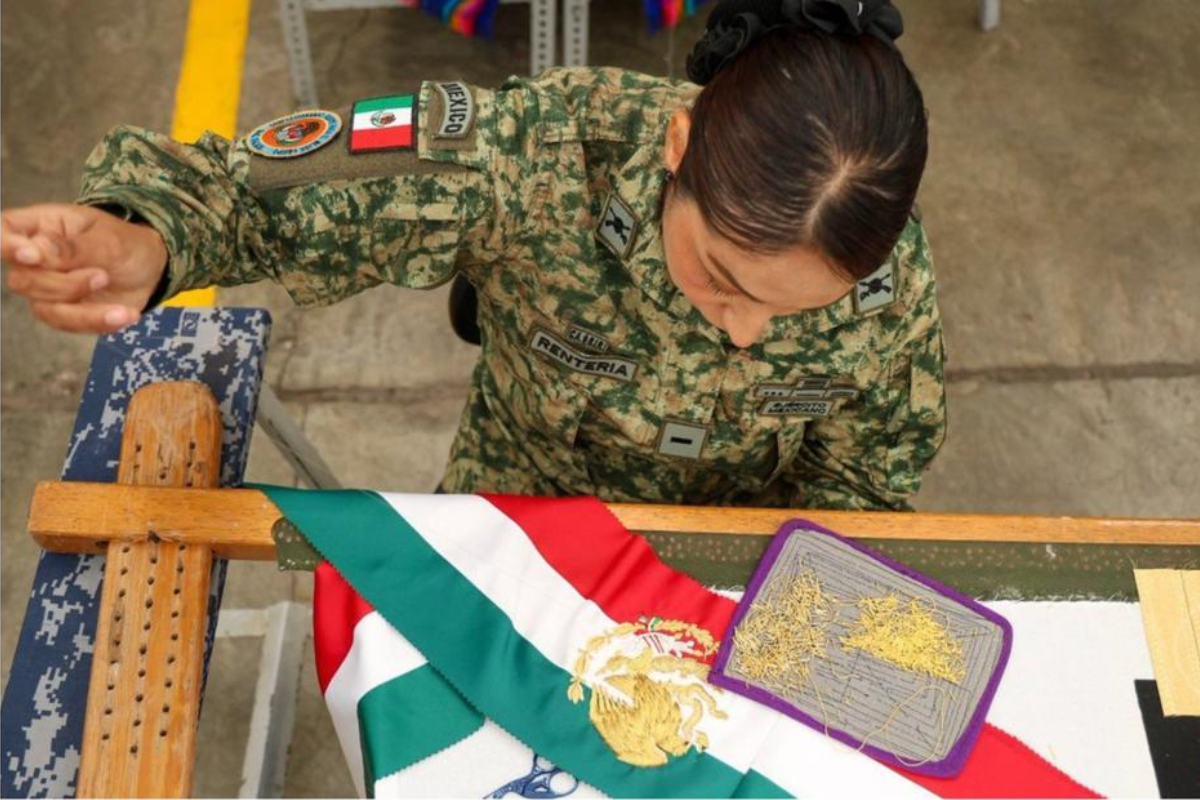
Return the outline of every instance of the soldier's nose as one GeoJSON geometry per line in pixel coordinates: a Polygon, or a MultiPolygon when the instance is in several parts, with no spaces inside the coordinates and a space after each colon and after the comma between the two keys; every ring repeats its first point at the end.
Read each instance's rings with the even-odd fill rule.
{"type": "Polygon", "coordinates": [[[731,312],[726,315],[725,320],[726,324],[725,329],[733,344],[740,348],[747,348],[756,343],[764,332],[769,316],[750,315],[740,315],[731,312]]]}

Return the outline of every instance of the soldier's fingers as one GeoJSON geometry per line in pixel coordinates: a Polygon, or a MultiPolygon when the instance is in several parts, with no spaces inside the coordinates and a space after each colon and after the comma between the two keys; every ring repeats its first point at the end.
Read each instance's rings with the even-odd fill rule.
{"type": "Polygon", "coordinates": [[[31,303],[31,309],[37,318],[51,327],[64,331],[73,332],[103,334],[117,331],[137,321],[140,315],[135,309],[126,306],[101,304],[43,302],[37,301],[31,303]]]}
{"type": "Polygon", "coordinates": [[[23,207],[25,208],[7,209],[0,213],[0,228],[6,234],[10,232],[29,236],[36,232],[38,227],[38,222],[42,215],[35,207],[23,207]]]}
{"type": "Polygon", "coordinates": [[[5,219],[0,226],[0,258],[9,263],[16,263],[35,264],[40,262],[41,252],[33,243],[28,235],[10,225],[5,219]]]}
{"type": "Polygon", "coordinates": [[[109,283],[109,277],[103,269],[89,268],[66,272],[57,272],[39,267],[20,266],[16,265],[10,269],[7,282],[13,291],[32,300],[62,302],[75,302],[83,299],[91,293],[105,288],[109,283]]]}

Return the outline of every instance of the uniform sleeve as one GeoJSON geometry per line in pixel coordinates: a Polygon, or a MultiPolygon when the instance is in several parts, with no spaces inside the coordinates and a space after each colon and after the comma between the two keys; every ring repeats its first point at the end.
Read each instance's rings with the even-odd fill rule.
{"type": "MultiPolygon", "coordinates": [[[[169,294],[208,285],[228,286],[268,279],[279,281],[299,305],[327,305],[383,282],[415,288],[429,288],[448,281],[458,269],[488,261],[499,247],[494,211],[499,205],[491,177],[494,107],[489,93],[472,89],[478,111],[472,137],[441,153],[418,126],[418,147],[389,153],[349,154],[344,127],[333,141],[310,154],[290,159],[269,159],[251,152],[246,138],[233,142],[209,133],[194,144],[182,144],[160,134],[129,126],[115,128],[92,153],[86,166],[79,203],[127,210],[157,229],[169,250],[169,294]]],[[[421,90],[420,115],[428,114],[429,90],[421,90]]]]}
{"type": "Polygon", "coordinates": [[[799,507],[856,510],[911,510],[910,499],[920,488],[923,471],[941,447],[947,430],[943,372],[943,341],[927,247],[922,234],[908,257],[910,274],[921,273],[930,275],[895,351],[876,384],[865,389],[856,412],[838,415],[809,424],[794,462],[783,477],[787,504],[799,507]]]}

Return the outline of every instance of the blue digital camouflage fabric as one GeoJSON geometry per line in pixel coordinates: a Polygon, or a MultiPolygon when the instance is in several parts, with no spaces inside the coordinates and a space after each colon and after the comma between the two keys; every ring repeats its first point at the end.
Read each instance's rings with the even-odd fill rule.
{"type": "Polygon", "coordinates": [[[659,221],[665,174],[660,158],[671,112],[693,102],[698,86],[614,69],[553,69],[534,79],[512,79],[495,91],[465,86],[473,106],[469,129],[446,136],[449,93],[432,81],[404,90],[416,92],[416,148],[351,154],[345,127],[335,142],[299,159],[269,159],[253,153],[247,142],[207,135],[193,146],[129,126],[113,130],[89,159],[80,201],[131,208],[163,234],[170,253],[171,290],[275,279],[303,306],[332,303],[382,282],[429,289],[462,272],[478,290],[482,350],[442,488],[452,492],[499,492],[543,495],[594,494],[606,500],[866,509],[905,508],[944,437],[942,342],[929,249],[920,223],[912,220],[882,271],[830,306],[774,319],[759,344],[739,350],[676,290],[666,270],[659,221]]]}
{"type": "MultiPolygon", "coordinates": [[[[175,380],[200,381],[208,386],[219,401],[223,419],[221,484],[240,485],[246,464],[271,323],[268,313],[260,309],[198,309],[164,308],[143,316],[136,325],[98,339],[62,471],[62,480],[112,482],[116,477],[126,410],[135,391],[150,383],[175,380]]],[[[71,797],[75,794],[104,567],[104,557],[44,552],[39,559],[0,710],[0,797],[71,797]]],[[[217,558],[213,564],[206,662],[215,630],[228,562],[217,558]]]]}

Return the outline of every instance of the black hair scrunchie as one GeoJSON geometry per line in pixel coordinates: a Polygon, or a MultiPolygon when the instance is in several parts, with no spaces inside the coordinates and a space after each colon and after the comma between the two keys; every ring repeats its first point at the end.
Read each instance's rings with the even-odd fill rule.
{"type": "Polygon", "coordinates": [[[689,80],[700,85],[708,84],[724,64],[732,60],[766,32],[781,27],[797,27],[832,34],[860,36],[872,35],[893,48],[903,32],[903,22],[899,11],[887,0],[720,0],[710,14],[706,24],[706,32],[687,58],[686,67],[689,80]]]}

